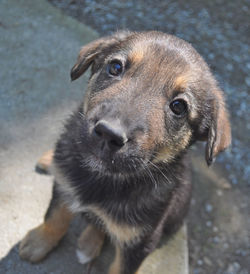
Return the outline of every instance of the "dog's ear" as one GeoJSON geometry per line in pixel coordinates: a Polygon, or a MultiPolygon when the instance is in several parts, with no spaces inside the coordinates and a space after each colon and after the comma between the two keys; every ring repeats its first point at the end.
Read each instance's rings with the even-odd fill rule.
{"type": "Polygon", "coordinates": [[[206,150],[206,161],[209,166],[214,160],[217,154],[226,149],[231,143],[231,129],[229,120],[228,116],[229,116],[225,106],[224,100],[221,90],[217,90],[212,93],[214,98],[212,101],[211,118],[208,132],[206,150]]]}
{"type": "Polygon", "coordinates": [[[98,39],[82,47],[79,53],[76,64],[75,64],[71,70],[71,79],[72,81],[78,79],[89,67],[97,56],[106,49],[119,43],[130,35],[131,35],[131,32],[126,31],[122,31],[110,36],[98,39]]]}

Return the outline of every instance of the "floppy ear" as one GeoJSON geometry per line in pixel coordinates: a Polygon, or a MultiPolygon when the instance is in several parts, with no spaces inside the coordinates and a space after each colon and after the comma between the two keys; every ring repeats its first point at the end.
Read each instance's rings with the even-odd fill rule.
{"type": "Polygon", "coordinates": [[[227,111],[225,105],[222,93],[219,89],[214,92],[214,97],[212,109],[211,122],[208,132],[208,136],[206,148],[206,159],[208,166],[212,163],[217,154],[226,149],[231,143],[231,129],[227,111]]]}
{"type": "Polygon", "coordinates": [[[89,67],[93,62],[96,57],[103,51],[109,47],[117,44],[127,37],[132,33],[124,31],[123,32],[119,32],[112,36],[110,36],[98,39],[82,47],[79,53],[76,64],[75,64],[71,70],[71,79],[72,81],[78,79],[89,67]]]}

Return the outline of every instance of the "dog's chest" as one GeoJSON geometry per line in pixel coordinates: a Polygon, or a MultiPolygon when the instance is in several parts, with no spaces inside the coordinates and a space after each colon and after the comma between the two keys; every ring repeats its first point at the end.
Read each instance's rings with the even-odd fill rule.
{"type": "Polygon", "coordinates": [[[119,242],[119,244],[129,244],[129,243],[137,241],[141,236],[143,231],[142,227],[138,226],[130,225],[126,223],[117,221],[112,217],[103,209],[97,206],[86,206],[84,210],[87,214],[89,214],[94,217],[97,221],[115,242],[119,242]]]}
{"type": "Polygon", "coordinates": [[[121,244],[127,244],[135,241],[141,237],[143,230],[141,226],[139,225],[134,226],[129,224],[124,221],[118,221],[109,214],[107,212],[105,209],[97,205],[87,204],[89,205],[84,205],[80,200],[75,189],[71,185],[69,181],[62,173],[58,167],[54,163],[53,168],[53,174],[57,183],[58,187],[66,199],[65,200],[72,212],[76,213],[81,212],[85,213],[91,217],[93,217],[94,221],[101,225],[103,228],[109,235],[112,239],[121,244]]]}

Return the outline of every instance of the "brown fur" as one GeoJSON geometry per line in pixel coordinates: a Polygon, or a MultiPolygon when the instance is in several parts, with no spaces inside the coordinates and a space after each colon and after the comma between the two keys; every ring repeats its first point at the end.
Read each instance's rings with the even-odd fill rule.
{"type": "Polygon", "coordinates": [[[47,173],[50,173],[50,168],[53,160],[54,152],[53,150],[50,150],[48,151],[42,155],[42,156],[38,161],[36,167],[41,170],[47,173]]]}
{"type": "Polygon", "coordinates": [[[174,84],[174,89],[179,91],[183,91],[186,90],[189,80],[189,79],[188,75],[184,75],[186,74],[182,75],[181,75],[176,78],[174,84]]]}
{"type": "Polygon", "coordinates": [[[121,251],[120,247],[117,244],[115,250],[115,258],[113,262],[110,267],[108,274],[120,274],[122,270],[121,251]]]}
{"type": "Polygon", "coordinates": [[[143,48],[138,47],[140,48],[136,49],[136,51],[133,51],[131,55],[130,54],[129,58],[131,61],[131,62],[139,64],[137,63],[140,63],[142,61],[145,54],[143,48]]]}
{"type": "Polygon", "coordinates": [[[85,255],[89,257],[91,260],[97,257],[100,253],[104,242],[105,236],[105,234],[95,226],[91,224],[90,223],[84,231],[83,231],[78,240],[78,249],[81,250],[79,251],[84,250],[85,255]]]}
{"type": "Polygon", "coordinates": [[[137,227],[125,224],[115,222],[111,216],[108,216],[106,212],[100,208],[96,206],[92,206],[87,209],[90,211],[100,218],[100,220],[102,220],[104,226],[109,233],[111,237],[112,238],[121,245],[125,244],[129,244],[130,242],[137,241],[140,236],[141,236],[143,231],[140,227],[137,227]]]}

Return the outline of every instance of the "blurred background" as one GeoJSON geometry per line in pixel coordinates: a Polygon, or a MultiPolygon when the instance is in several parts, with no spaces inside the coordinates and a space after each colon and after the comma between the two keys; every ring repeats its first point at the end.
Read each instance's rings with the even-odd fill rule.
{"type": "MultiPolygon", "coordinates": [[[[232,124],[232,146],[218,157],[213,167],[207,168],[204,158],[204,144],[199,144],[192,148],[192,159],[194,191],[188,218],[189,269],[191,274],[250,274],[250,95],[250,0],[191,0],[187,1],[175,0],[154,1],[110,0],[99,1],[91,0],[51,0],[47,1],[15,0],[1,0],[0,5],[0,50],[1,58],[0,83],[0,214],[1,218],[0,229],[1,241],[0,254],[3,258],[0,262],[0,273],[63,273],[50,271],[42,265],[32,266],[19,261],[17,243],[30,228],[41,222],[51,189],[51,179],[39,176],[30,170],[42,153],[51,147],[58,135],[57,127],[81,98],[84,87],[82,81],[70,85],[69,72],[75,61],[79,47],[98,36],[85,28],[88,38],[81,37],[82,29],[65,15],[72,17],[95,30],[100,37],[121,29],[137,30],[157,30],[173,34],[191,43],[207,62],[225,93],[232,124]],[[42,2],[48,3],[60,11],[58,14],[46,7],[42,7],[42,2]],[[78,90],[69,94],[67,90],[78,90]]],[[[60,260],[60,255],[70,256],[67,262],[69,266],[65,273],[81,273],[80,266],[76,266],[74,252],[74,242],[78,234],[73,232],[73,239],[67,238],[63,244],[71,250],[59,251],[47,260],[52,263],[54,257],[60,260]],[[77,267],[79,272],[73,271],[73,267],[77,267]]]]}

